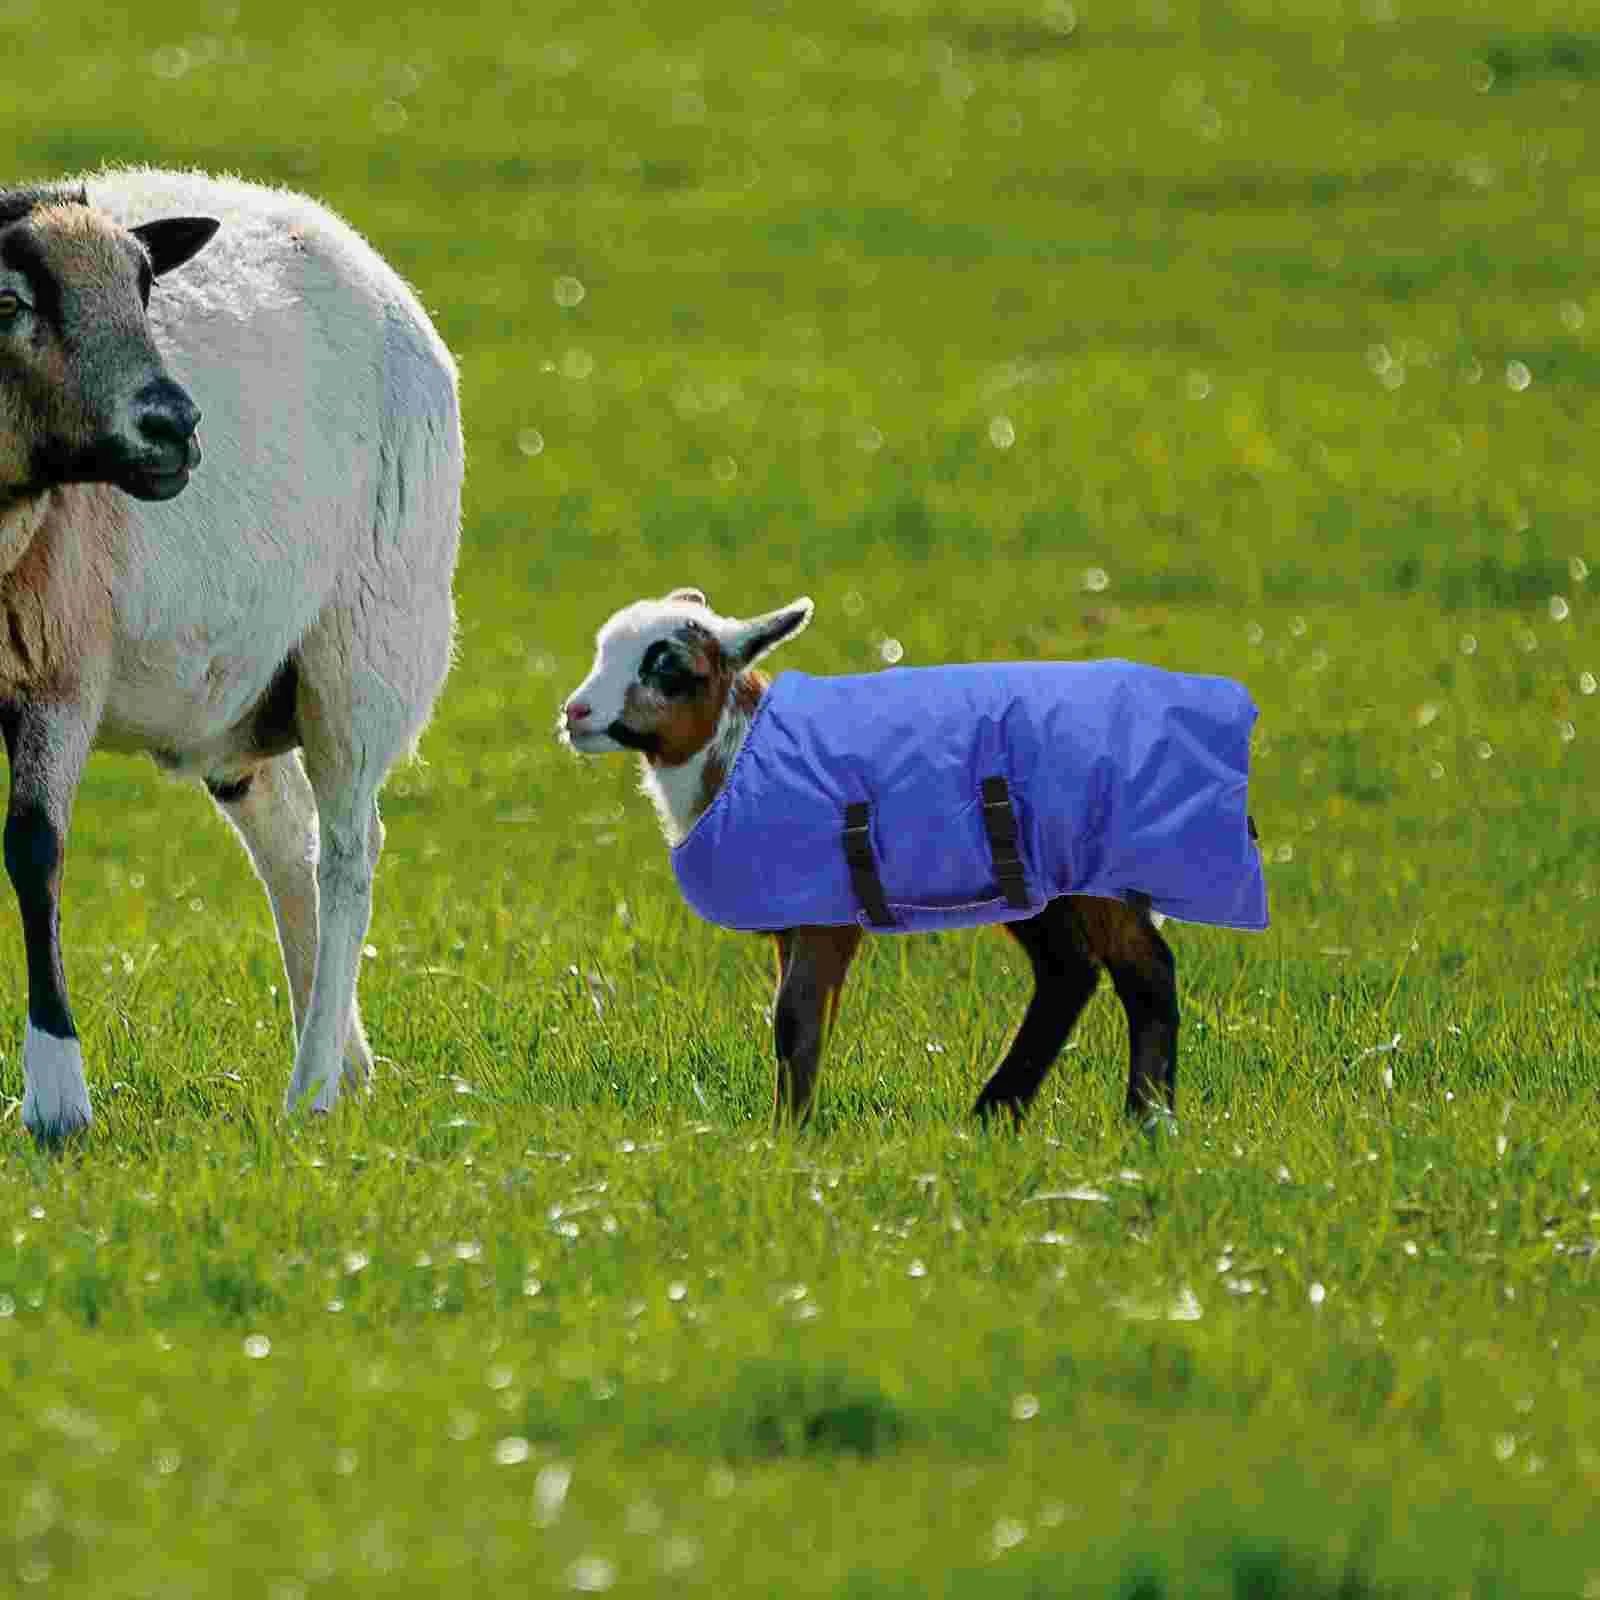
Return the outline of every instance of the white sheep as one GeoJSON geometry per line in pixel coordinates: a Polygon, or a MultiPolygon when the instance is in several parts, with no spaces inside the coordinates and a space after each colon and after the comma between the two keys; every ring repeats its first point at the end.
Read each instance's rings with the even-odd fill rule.
{"type": "Polygon", "coordinates": [[[747,621],[717,616],[694,589],[625,607],[598,631],[593,669],[563,707],[557,734],[582,754],[635,750],[669,844],[680,889],[699,914],[720,925],[776,934],[779,978],[774,1011],[778,1123],[808,1117],[820,1058],[862,930],[905,932],[1002,921],[1032,961],[1036,987],[1017,1036],[975,1104],[981,1116],[1003,1107],[1020,1120],[1106,968],[1127,1015],[1131,1055],[1126,1108],[1155,1129],[1173,1124],[1178,1006],[1173,954],[1158,929],[1163,913],[1245,929],[1266,926],[1265,884],[1246,806],[1249,732],[1256,710],[1239,684],[1120,662],[1016,663],[913,669],[831,678],[788,672],[770,684],[753,664],[810,622],[809,598],[747,621]]]}
{"type": "Polygon", "coordinates": [[[62,970],[58,933],[61,865],[72,800],[91,747],[150,752],[167,771],[202,779],[242,838],[273,906],[299,1043],[287,1101],[330,1109],[342,1083],[365,1084],[373,1068],[355,993],[382,833],[375,797],[390,765],[414,746],[450,664],[463,454],[454,363],[410,289],[349,226],[305,196],[199,173],[116,168],[43,189],[0,192],[0,717],[12,767],[4,856],[20,905],[30,974],[23,1121],[40,1140],[56,1140],[89,1124],[91,1107],[62,970]]]}

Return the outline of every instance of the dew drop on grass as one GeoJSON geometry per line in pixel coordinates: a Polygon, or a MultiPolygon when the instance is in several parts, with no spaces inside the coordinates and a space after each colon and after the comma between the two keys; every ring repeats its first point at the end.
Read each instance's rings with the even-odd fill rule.
{"type": "Polygon", "coordinates": [[[624,1519],[624,1529],[628,1534],[643,1536],[658,1532],[663,1522],[661,1510],[650,1500],[640,1500],[629,1504],[624,1519]]]}
{"type": "Polygon", "coordinates": [[[271,1340],[263,1334],[252,1334],[243,1341],[244,1354],[250,1359],[257,1360],[266,1358],[271,1352],[271,1340]]]}
{"type": "Polygon", "coordinates": [[[1579,675],[1578,684],[1580,693],[1586,696],[1593,695],[1600,683],[1593,672],[1585,671],[1579,675]]]}
{"type": "Polygon", "coordinates": [[[894,638],[886,638],[880,643],[879,652],[881,657],[888,665],[895,665],[903,659],[904,649],[900,641],[894,638]]]}
{"type": "Polygon", "coordinates": [[[565,309],[575,307],[583,301],[586,295],[585,286],[575,276],[563,275],[555,279],[552,288],[554,302],[565,309]]]}
{"type": "Polygon", "coordinates": [[[345,1253],[343,1264],[345,1273],[351,1275],[358,1274],[369,1265],[370,1258],[364,1251],[355,1250],[345,1253]]]}
{"type": "Polygon", "coordinates": [[[1014,1397],[1011,1406],[1011,1415],[1014,1420],[1021,1421],[1031,1420],[1039,1414],[1040,1404],[1037,1396],[1030,1393],[1020,1393],[1014,1397]]]}
{"type": "Polygon", "coordinates": [[[1314,1306],[1321,1306],[1325,1301],[1327,1292],[1324,1285],[1319,1282],[1315,1282],[1310,1285],[1308,1292],[1308,1301],[1314,1306]]]}
{"type": "Polygon", "coordinates": [[[517,1465],[526,1462],[529,1458],[531,1451],[530,1442],[523,1436],[508,1436],[497,1441],[494,1453],[495,1462],[500,1465],[517,1465]]]}
{"type": "Polygon", "coordinates": [[[1548,604],[1549,615],[1554,622],[1561,622],[1567,620],[1570,615],[1570,604],[1563,595],[1551,595],[1548,604]]]}
{"type": "Polygon", "coordinates": [[[694,1538],[679,1533],[663,1541],[659,1555],[660,1566],[664,1573],[681,1573],[694,1565],[699,1558],[700,1548],[694,1538]]]}
{"type": "Polygon", "coordinates": [[[1506,365],[1506,385],[1515,392],[1520,392],[1528,388],[1532,381],[1531,370],[1521,361],[1513,360],[1506,365]]]}
{"type": "Polygon", "coordinates": [[[519,431],[517,438],[517,446],[521,454],[530,458],[540,455],[545,447],[545,441],[541,432],[533,428],[526,428],[519,431]]]}
{"type": "Polygon", "coordinates": [[[534,1517],[539,1524],[547,1526],[554,1522],[561,1512],[571,1484],[572,1468],[564,1463],[552,1463],[541,1468],[535,1478],[534,1491],[534,1517]]]}
{"type": "Polygon", "coordinates": [[[998,1553],[1014,1548],[1026,1538],[1027,1532],[1026,1525],[1016,1518],[1001,1518],[995,1523],[991,1536],[993,1548],[998,1553]]]}
{"type": "Polygon", "coordinates": [[[991,419],[988,428],[988,436],[991,443],[996,449],[1009,450],[1016,443],[1016,430],[1010,418],[1002,415],[997,415],[991,419]]]}
{"type": "Polygon", "coordinates": [[[615,1581],[616,1573],[614,1565],[602,1557],[588,1556],[574,1561],[567,1571],[567,1582],[569,1587],[578,1592],[602,1592],[611,1588],[615,1581]]]}

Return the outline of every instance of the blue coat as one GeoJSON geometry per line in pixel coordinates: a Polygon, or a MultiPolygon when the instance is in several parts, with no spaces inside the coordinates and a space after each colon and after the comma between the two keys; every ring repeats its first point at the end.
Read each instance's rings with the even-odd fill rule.
{"type": "Polygon", "coordinates": [[[1027,917],[1058,895],[1147,896],[1154,909],[1179,919],[1242,929],[1266,928],[1268,907],[1260,859],[1247,816],[1248,744],[1257,711],[1244,687],[1229,679],[1176,673],[1119,660],[906,668],[835,678],[786,671],[769,686],[725,784],[672,855],[674,871],[688,904],[708,921],[739,930],[773,930],[805,925],[880,924],[867,914],[842,841],[848,807],[865,803],[872,860],[895,932],[923,931],[1027,917]],[[1023,879],[1011,897],[1001,892],[982,800],[984,779],[1006,779],[1023,879]]]}

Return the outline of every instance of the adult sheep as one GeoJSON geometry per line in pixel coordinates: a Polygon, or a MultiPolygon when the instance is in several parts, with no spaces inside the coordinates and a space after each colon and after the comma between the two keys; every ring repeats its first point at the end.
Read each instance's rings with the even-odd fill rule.
{"type": "Polygon", "coordinates": [[[59,951],[59,894],[70,807],[91,747],[149,752],[165,770],[201,779],[244,842],[272,904],[299,1040],[287,1101],[325,1110],[373,1069],[355,995],[382,832],[375,799],[388,767],[417,740],[449,666],[463,453],[453,361],[407,286],[349,226],[297,194],[195,173],[128,168],[0,195],[0,719],[12,771],[3,853],[21,910],[29,983],[23,1122],[43,1142],[84,1129],[92,1114],[59,951]]]}

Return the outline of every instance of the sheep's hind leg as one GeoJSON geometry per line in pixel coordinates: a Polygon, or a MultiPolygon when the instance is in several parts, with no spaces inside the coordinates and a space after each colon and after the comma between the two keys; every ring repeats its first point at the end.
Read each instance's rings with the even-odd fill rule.
{"type": "Polygon", "coordinates": [[[340,1068],[358,1021],[356,988],[363,945],[371,915],[373,878],[385,834],[377,810],[377,793],[391,765],[414,745],[449,666],[452,618],[447,569],[423,582],[400,582],[408,573],[401,565],[397,573],[397,594],[388,601],[364,587],[359,605],[333,608],[310,631],[297,650],[300,674],[296,721],[303,743],[304,768],[316,801],[319,835],[317,870],[319,933],[310,998],[287,1098],[290,1110],[307,1100],[315,1111],[331,1111],[340,1091],[340,1068]]]}
{"type": "MultiPolygon", "coordinates": [[[[274,919],[289,992],[296,1044],[303,1036],[310,1005],[317,950],[319,915],[317,876],[319,844],[316,800],[298,753],[292,752],[264,760],[236,781],[208,780],[207,787],[222,813],[236,829],[267,892],[274,919]]],[[[345,1036],[343,1077],[345,1088],[360,1090],[370,1085],[373,1063],[353,990],[345,1036]]]]}
{"type": "Polygon", "coordinates": [[[91,729],[80,705],[23,703],[6,706],[0,718],[11,769],[10,799],[4,833],[4,861],[19,902],[28,970],[29,1014],[24,1047],[23,1123],[40,1144],[55,1144],[85,1129],[93,1118],[79,1042],[68,999],[60,946],[60,895],[65,845],[72,804],[91,741],[91,729]]]}

